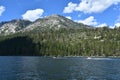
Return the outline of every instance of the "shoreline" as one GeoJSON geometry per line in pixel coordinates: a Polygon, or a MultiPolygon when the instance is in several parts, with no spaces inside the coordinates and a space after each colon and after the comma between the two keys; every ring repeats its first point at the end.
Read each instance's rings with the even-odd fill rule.
{"type": "Polygon", "coordinates": [[[63,57],[68,58],[74,57],[78,58],[76,57],[81,58],[120,58],[120,56],[106,56],[108,57],[104,56],[35,56],[27,55],[29,56],[25,55],[19,55],[21,56],[16,55],[18,56],[14,55],[10,55],[4,56],[6,55],[2,56],[4,55],[0,55],[0,57],[46,57],[57,58],[61,57],[65,58],[63,57]]]}

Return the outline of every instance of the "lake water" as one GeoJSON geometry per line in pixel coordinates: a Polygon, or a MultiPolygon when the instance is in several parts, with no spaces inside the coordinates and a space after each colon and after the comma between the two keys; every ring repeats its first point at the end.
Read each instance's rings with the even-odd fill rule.
{"type": "Polygon", "coordinates": [[[48,57],[12,57],[5,57],[1,56],[0,59],[0,80],[120,80],[120,59],[118,58],[89,58],[71,57],[60,57],[56,58],[48,57]]]}

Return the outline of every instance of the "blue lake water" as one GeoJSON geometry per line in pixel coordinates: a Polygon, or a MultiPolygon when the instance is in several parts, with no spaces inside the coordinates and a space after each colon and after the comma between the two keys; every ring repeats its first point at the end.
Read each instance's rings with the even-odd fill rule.
{"type": "Polygon", "coordinates": [[[120,80],[120,59],[118,58],[90,58],[72,57],[60,57],[56,58],[48,57],[15,57],[17,56],[11,57],[5,57],[1,56],[0,59],[0,80],[120,80]]]}

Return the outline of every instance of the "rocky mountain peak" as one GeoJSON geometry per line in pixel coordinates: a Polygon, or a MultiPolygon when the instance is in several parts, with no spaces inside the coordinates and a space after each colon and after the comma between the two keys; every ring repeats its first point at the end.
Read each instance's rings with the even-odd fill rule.
{"type": "Polygon", "coordinates": [[[41,18],[33,22],[28,21],[26,20],[16,19],[11,21],[0,23],[0,34],[4,34],[7,35],[11,33],[22,32],[24,32],[34,30],[42,31],[43,30],[52,29],[50,28],[57,30],[60,28],[85,28],[86,26],[87,25],[77,23],[60,15],[54,14],[53,15],[45,17],[46,18],[41,18]]]}
{"type": "Polygon", "coordinates": [[[6,35],[17,32],[18,31],[22,29],[31,23],[30,21],[18,19],[15,19],[10,21],[4,22],[2,22],[0,26],[0,34],[5,34],[6,35]]]}

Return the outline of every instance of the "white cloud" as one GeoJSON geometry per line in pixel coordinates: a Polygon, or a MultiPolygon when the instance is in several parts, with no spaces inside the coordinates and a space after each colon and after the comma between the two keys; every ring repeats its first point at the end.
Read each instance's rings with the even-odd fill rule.
{"type": "Polygon", "coordinates": [[[120,14],[115,22],[114,27],[120,27],[120,14]]]}
{"type": "Polygon", "coordinates": [[[71,2],[67,4],[69,5],[66,7],[65,6],[64,13],[72,13],[74,11],[80,11],[86,13],[97,13],[105,11],[106,9],[113,5],[117,5],[120,1],[120,0],[80,0],[82,1],[78,4],[74,3],[71,2]]]}
{"type": "Polygon", "coordinates": [[[5,7],[4,6],[0,6],[0,17],[5,10],[5,7]]]}
{"type": "Polygon", "coordinates": [[[94,26],[98,24],[95,18],[93,17],[95,16],[91,16],[83,20],[79,20],[76,22],[85,24],[89,25],[93,25],[94,26]]]}
{"type": "Polygon", "coordinates": [[[97,26],[95,27],[104,27],[108,25],[105,23],[101,24],[100,24],[97,26]]]}
{"type": "Polygon", "coordinates": [[[66,18],[71,19],[73,19],[69,16],[66,16],[66,18]]]}
{"type": "Polygon", "coordinates": [[[114,26],[109,26],[109,28],[114,29],[116,27],[114,26]]]}
{"type": "Polygon", "coordinates": [[[115,25],[116,27],[120,27],[120,23],[116,23],[115,25]]]}
{"type": "Polygon", "coordinates": [[[26,11],[26,13],[22,15],[23,19],[27,20],[34,21],[39,18],[43,15],[44,11],[43,9],[37,9],[33,10],[30,10],[26,11]]]}
{"type": "Polygon", "coordinates": [[[109,28],[114,29],[115,28],[119,28],[120,27],[120,23],[115,23],[114,26],[109,26],[109,28]]]}
{"type": "Polygon", "coordinates": [[[77,4],[70,2],[69,2],[67,7],[64,8],[63,13],[72,13],[73,11],[77,6],[77,4]]]}

